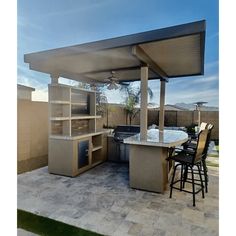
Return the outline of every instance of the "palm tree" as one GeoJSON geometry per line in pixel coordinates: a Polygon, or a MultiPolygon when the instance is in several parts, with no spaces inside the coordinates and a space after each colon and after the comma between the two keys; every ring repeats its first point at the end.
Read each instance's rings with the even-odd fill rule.
{"type": "MultiPolygon", "coordinates": [[[[136,88],[131,85],[133,84],[123,84],[120,89],[122,91],[126,93],[125,105],[126,117],[126,124],[129,116],[129,123],[131,126],[132,121],[138,113],[139,111],[140,110],[135,108],[135,107],[140,101],[141,90],[140,87],[136,88]]],[[[148,93],[150,100],[153,96],[153,92],[148,86],[148,93]]]]}

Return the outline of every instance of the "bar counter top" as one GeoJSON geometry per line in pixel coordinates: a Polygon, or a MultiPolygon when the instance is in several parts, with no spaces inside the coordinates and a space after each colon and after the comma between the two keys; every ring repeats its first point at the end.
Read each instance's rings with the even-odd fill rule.
{"type": "Polygon", "coordinates": [[[159,132],[159,130],[157,129],[151,129],[147,131],[147,140],[140,140],[140,134],[137,134],[128,138],[124,139],[124,143],[128,144],[139,145],[151,146],[164,147],[171,147],[180,145],[188,140],[188,135],[186,132],[177,130],[164,130],[164,132],[159,132]]]}

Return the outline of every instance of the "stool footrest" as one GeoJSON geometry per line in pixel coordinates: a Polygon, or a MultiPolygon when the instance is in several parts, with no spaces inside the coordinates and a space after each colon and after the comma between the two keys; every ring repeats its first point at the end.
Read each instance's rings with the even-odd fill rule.
{"type": "MultiPolygon", "coordinates": [[[[180,178],[179,180],[177,180],[170,184],[170,187],[174,188],[174,189],[190,193],[194,194],[192,193],[194,192],[186,190],[183,188],[181,189],[178,187],[173,186],[177,183],[181,182],[180,178]]],[[[203,188],[205,187],[200,184],[196,183],[194,184],[201,187],[201,188],[196,191],[195,194],[199,193],[202,189],[203,188]]],[[[184,182],[192,183],[193,182],[187,181],[184,182]]]]}

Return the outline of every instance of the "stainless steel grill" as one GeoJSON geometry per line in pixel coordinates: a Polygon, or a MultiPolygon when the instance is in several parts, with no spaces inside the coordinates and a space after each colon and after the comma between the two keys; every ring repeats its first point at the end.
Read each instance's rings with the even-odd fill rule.
{"type": "Polygon", "coordinates": [[[120,125],[115,128],[113,132],[113,140],[110,141],[110,149],[108,146],[108,160],[110,156],[110,160],[114,161],[118,161],[125,162],[129,161],[129,146],[128,144],[124,144],[123,141],[126,138],[134,135],[140,132],[140,127],[138,126],[134,126],[120,125]]]}

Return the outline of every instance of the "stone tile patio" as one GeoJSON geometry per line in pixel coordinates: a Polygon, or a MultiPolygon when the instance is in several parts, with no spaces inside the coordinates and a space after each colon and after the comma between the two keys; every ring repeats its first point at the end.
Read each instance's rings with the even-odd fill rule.
{"type": "Polygon", "coordinates": [[[153,235],[163,236],[176,235],[199,235],[203,236],[218,235],[218,223],[219,219],[218,210],[219,199],[218,186],[219,182],[218,173],[218,168],[209,168],[210,179],[209,188],[209,192],[204,200],[199,193],[196,198],[196,207],[192,207],[192,195],[174,190],[172,199],[169,198],[169,190],[162,194],[152,193],[129,188],[128,166],[125,164],[117,164],[107,162],[75,178],[66,177],[49,174],[47,166],[33,171],[18,175],[18,208],[86,229],[92,230],[105,235],[123,236],[128,235],[142,235],[146,236],[153,235]]]}

